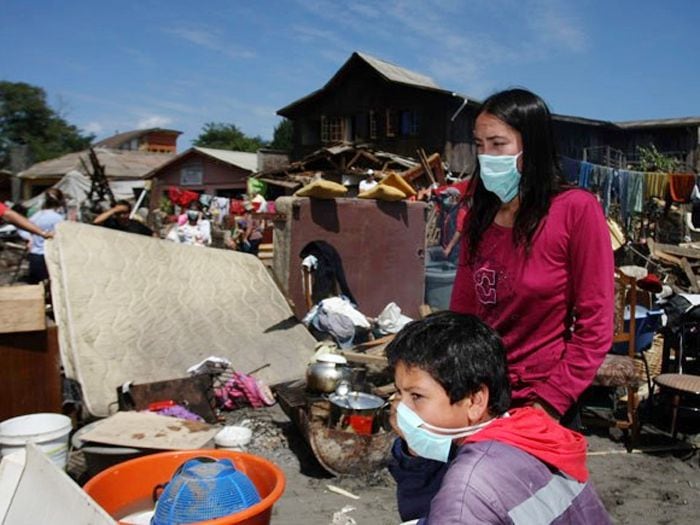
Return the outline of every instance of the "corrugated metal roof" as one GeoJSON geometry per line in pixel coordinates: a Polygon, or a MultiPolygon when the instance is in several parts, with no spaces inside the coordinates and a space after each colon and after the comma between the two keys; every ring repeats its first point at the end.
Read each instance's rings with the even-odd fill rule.
{"type": "Polygon", "coordinates": [[[356,54],[386,78],[391,81],[427,88],[436,89],[441,89],[430,77],[395,65],[383,60],[361,52],[356,52],[356,54]]]}
{"type": "MultiPolygon", "coordinates": [[[[93,148],[100,164],[104,166],[106,176],[111,179],[137,179],[144,178],[146,174],[173,159],[174,154],[164,153],[155,153],[140,151],[118,150],[102,148],[93,148]]],[[[88,150],[72,153],[35,164],[18,174],[19,178],[26,179],[61,178],[67,173],[73,170],[85,173],[80,159],[82,158],[90,170],[92,169],[89,159],[88,150]]]]}
{"type": "Polygon", "coordinates": [[[627,129],[632,128],[670,127],[681,126],[700,126],[700,117],[694,117],[671,118],[665,119],[656,119],[632,121],[624,121],[614,123],[619,127],[627,129]]]}
{"type": "Polygon", "coordinates": [[[193,149],[213,158],[215,158],[222,161],[248,170],[254,173],[257,169],[257,154],[255,153],[227,150],[199,147],[194,147],[193,149]]]}

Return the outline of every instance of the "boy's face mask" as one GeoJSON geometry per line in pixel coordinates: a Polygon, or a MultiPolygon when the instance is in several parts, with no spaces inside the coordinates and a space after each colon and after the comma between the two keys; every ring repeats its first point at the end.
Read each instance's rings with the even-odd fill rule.
{"type": "Polygon", "coordinates": [[[197,220],[199,216],[199,212],[195,210],[188,210],[187,213],[187,218],[191,221],[195,221],[197,220]]]}
{"type": "Polygon", "coordinates": [[[480,174],[482,182],[487,190],[497,195],[503,203],[511,202],[518,194],[521,175],[517,168],[517,161],[522,152],[515,155],[502,155],[498,156],[490,155],[478,155],[480,167],[480,174]]]}
{"type": "Polygon", "coordinates": [[[401,401],[397,407],[397,421],[399,428],[403,434],[409,448],[422,457],[447,463],[453,439],[469,436],[477,432],[489,424],[491,420],[478,424],[456,429],[447,429],[433,426],[425,422],[412,410],[401,401]]]}

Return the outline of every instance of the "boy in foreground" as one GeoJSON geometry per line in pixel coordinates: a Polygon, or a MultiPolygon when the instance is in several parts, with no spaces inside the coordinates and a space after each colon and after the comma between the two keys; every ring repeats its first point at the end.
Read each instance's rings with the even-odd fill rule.
{"type": "Polygon", "coordinates": [[[509,411],[510,393],[504,347],[496,334],[474,316],[441,312],[406,325],[386,349],[394,374],[398,397],[394,405],[394,426],[399,436],[392,450],[394,461],[389,469],[396,480],[399,512],[403,520],[420,518],[419,524],[503,523],[524,524],[608,524],[610,518],[590,483],[586,466],[586,443],[584,437],[561,426],[540,408],[527,407],[509,411]]]}

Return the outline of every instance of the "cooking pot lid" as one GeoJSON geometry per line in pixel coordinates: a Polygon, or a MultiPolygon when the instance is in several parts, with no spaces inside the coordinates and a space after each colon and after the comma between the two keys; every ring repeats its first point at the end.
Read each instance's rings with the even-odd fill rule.
{"type": "Polygon", "coordinates": [[[329,395],[329,400],[334,404],[342,408],[359,410],[376,409],[382,407],[385,403],[384,399],[378,396],[362,392],[352,391],[345,395],[341,395],[334,393],[329,395]]]}

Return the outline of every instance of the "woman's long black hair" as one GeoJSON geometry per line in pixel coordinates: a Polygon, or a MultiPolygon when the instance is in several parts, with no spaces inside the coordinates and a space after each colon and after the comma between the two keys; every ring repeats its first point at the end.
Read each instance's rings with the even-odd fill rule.
{"type": "MultiPolygon", "coordinates": [[[[511,89],[494,94],[484,101],[476,115],[487,113],[501,120],[521,134],[523,151],[522,158],[522,174],[519,191],[520,205],[516,215],[513,231],[514,243],[524,245],[528,250],[541,221],[548,213],[552,197],[561,191],[561,170],[557,157],[550,112],[545,102],[535,94],[525,89],[511,89]]],[[[501,205],[501,201],[496,195],[485,188],[478,176],[467,228],[470,258],[475,255],[483,233],[492,223],[501,205]]],[[[480,171],[477,162],[476,175],[480,171]]]]}

